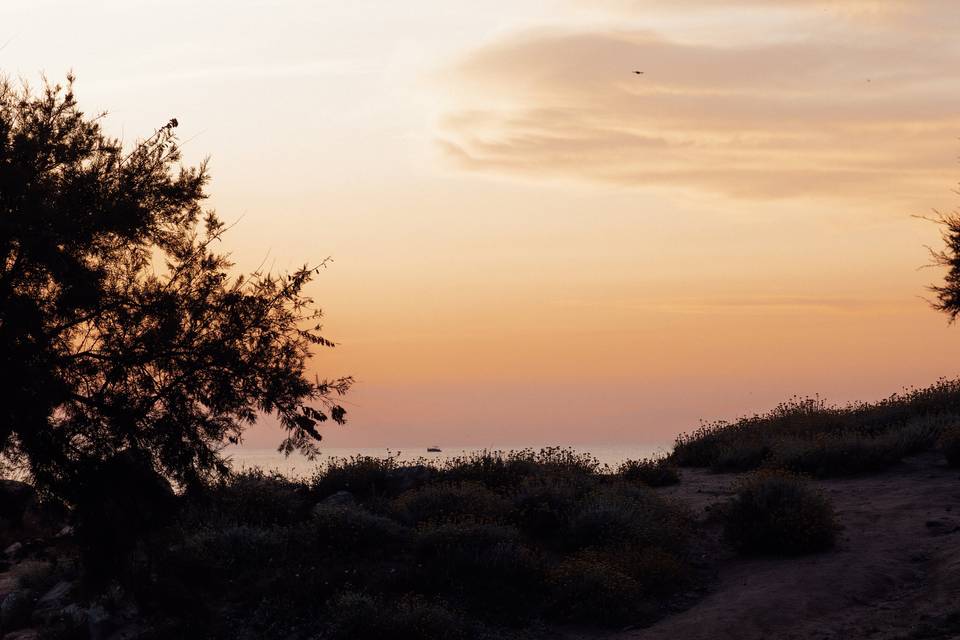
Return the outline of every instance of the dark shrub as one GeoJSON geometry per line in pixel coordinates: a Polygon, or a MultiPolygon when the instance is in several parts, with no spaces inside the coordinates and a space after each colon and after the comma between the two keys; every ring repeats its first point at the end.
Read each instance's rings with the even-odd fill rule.
{"type": "Polygon", "coordinates": [[[198,577],[205,579],[216,577],[224,579],[237,578],[249,572],[255,573],[277,555],[286,543],[285,530],[279,527],[265,527],[242,524],[202,529],[186,538],[179,554],[185,565],[205,574],[198,577]]]}
{"type": "Polygon", "coordinates": [[[260,468],[227,476],[205,491],[205,495],[197,501],[197,506],[203,513],[203,518],[208,521],[216,519],[227,525],[240,523],[259,526],[283,525],[301,521],[307,517],[311,504],[304,484],[289,479],[276,472],[264,472],[260,468]]]}
{"type": "Polygon", "coordinates": [[[746,554],[798,554],[825,550],[833,546],[837,529],[833,508],[827,499],[800,477],[784,471],[761,471],[753,474],[741,482],[736,495],[724,509],[724,531],[726,539],[740,552],[746,554]]]}
{"type": "Polygon", "coordinates": [[[581,453],[569,448],[548,447],[536,451],[529,449],[505,452],[499,451],[485,451],[447,460],[440,464],[439,473],[443,479],[454,481],[475,481],[495,491],[514,487],[527,478],[535,476],[541,477],[554,475],[565,476],[593,476],[602,469],[598,460],[589,454],[581,453]]]}
{"type": "Polygon", "coordinates": [[[421,461],[415,464],[400,466],[388,472],[387,477],[387,490],[390,496],[399,495],[407,491],[421,487],[435,480],[438,474],[436,466],[426,464],[421,461]]]}
{"type": "Polygon", "coordinates": [[[552,475],[526,477],[515,490],[512,496],[513,508],[513,519],[522,530],[534,537],[547,540],[554,539],[566,530],[572,517],[580,508],[584,497],[598,485],[596,477],[577,475],[552,475]]]}
{"type": "Polygon", "coordinates": [[[727,430],[732,426],[724,422],[718,422],[707,424],[703,424],[691,433],[677,435],[674,445],[674,449],[670,457],[672,461],[680,466],[701,467],[709,467],[714,463],[718,455],[727,430]]]}
{"type": "Polygon", "coordinates": [[[331,550],[337,553],[346,553],[379,549],[386,549],[409,538],[408,531],[390,518],[368,512],[361,507],[317,505],[313,511],[313,519],[299,530],[304,543],[331,550]]]}
{"type": "Polygon", "coordinates": [[[874,403],[856,403],[840,406],[829,405],[820,398],[794,398],[765,413],[742,418],[731,424],[719,422],[702,425],[695,432],[678,436],[671,459],[680,466],[710,467],[715,471],[745,471],[763,467],[781,467],[822,476],[839,476],[879,470],[897,463],[905,456],[927,450],[935,445],[940,429],[960,417],[960,380],[940,380],[928,388],[911,389],[874,403]]]}
{"type": "Polygon", "coordinates": [[[404,493],[393,502],[393,511],[402,521],[412,524],[462,519],[466,518],[481,521],[497,521],[505,516],[509,508],[509,504],[507,500],[476,482],[458,482],[429,485],[404,493]]]}
{"type": "Polygon", "coordinates": [[[710,465],[712,471],[718,473],[735,473],[753,470],[761,466],[771,456],[771,448],[768,442],[762,441],[752,442],[748,440],[741,440],[727,443],[718,446],[715,457],[710,465]]]}
{"type": "Polygon", "coordinates": [[[621,551],[614,558],[625,566],[628,573],[637,580],[644,592],[649,595],[661,596],[670,594],[675,592],[688,582],[691,576],[689,568],[686,563],[676,553],[655,547],[649,547],[644,549],[621,551]]]}
{"type": "Polygon", "coordinates": [[[451,611],[439,603],[420,598],[410,597],[397,600],[387,600],[348,591],[330,603],[327,608],[329,631],[321,637],[331,640],[454,640],[465,640],[476,637],[462,617],[451,611]]]}
{"type": "Polygon", "coordinates": [[[885,437],[893,441],[895,446],[901,450],[903,456],[911,455],[930,450],[937,445],[943,430],[956,423],[957,417],[951,414],[911,419],[900,429],[886,433],[885,437]]]}
{"type": "Polygon", "coordinates": [[[477,555],[495,546],[517,542],[520,538],[517,530],[508,526],[493,524],[456,522],[439,524],[422,528],[417,532],[416,549],[419,556],[427,559],[454,558],[477,555]]]}
{"type": "Polygon", "coordinates": [[[689,582],[692,576],[689,566],[677,552],[658,547],[640,547],[625,546],[617,548],[607,549],[592,548],[579,552],[575,557],[578,561],[615,568],[619,572],[633,580],[645,598],[652,599],[676,592],[689,582]]]}
{"type": "Polygon", "coordinates": [[[901,461],[903,457],[931,448],[936,441],[942,427],[940,418],[928,418],[910,421],[897,429],[872,436],[854,432],[808,438],[791,437],[782,439],[778,444],[777,451],[769,461],[768,466],[823,477],[830,477],[880,471],[901,461]]]}
{"type": "Polygon", "coordinates": [[[362,499],[388,495],[391,484],[391,474],[400,467],[397,456],[375,457],[358,455],[348,458],[333,458],[313,478],[311,482],[312,491],[320,498],[328,496],[340,491],[347,491],[362,499]]]}
{"type": "Polygon", "coordinates": [[[587,496],[571,520],[563,541],[566,548],[574,549],[622,547],[643,548],[649,546],[660,546],[666,548],[675,548],[683,545],[686,529],[683,513],[657,496],[649,488],[632,485],[615,484],[601,487],[587,496]]]}
{"type": "Polygon", "coordinates": [[[652,608],[644,598],[642,588],[638,581],[631,577],[615,562],[604,561],[595,557],[573,558],[562,562],[552,571],[553,598],[547,615],[554,620],[608,625],[640,621],[651,616],[652,608]]]}
{"type": "Polygon", "coordinates": [[[773,467],[820,477],[829,477],[881,470],[899,461],[902,457],[902,450],[895,443],[882,438],[861,436],[856,433],[834,437],[821,437],[814,439],[789,439],[782,442],[776,454],[770,462],[773,467]]]}
{"type": "Polygon", "coordinates": [[[624,480],[630,482],[638,482],[651,487],[659,487],[672,485],[680,482],[680,477],[676,465],[667,457],[656,457],[637,460],[625,460],[617,469],[617,473],[624,480]]]}
{"type": "Polygon", "coordinates": [[[130,553],[147,534],[164,526],[172,519],[176,508],[175,497],[169,482],[155,471],[147,453],[126,450],[98,464],[92,465],[80,476],[73,490],[74,494],[77,539],[83,559],[85,578],[94,585],[102,584],[111,577],[123,579],[129,569],[130,553]]]}
{"type": "Polygon", "coordinates": [[[15,526],[19,526],[28,510],[37,504],[37,492],[32,486],[26,483],[14,480],[0,479],[0,520],[15,526]]]}
{"type": "Polygon", "coordinates": [[[311,485],[254,472],[240,475],[182,496],[179,517],[143,545],[139,582],[125,589],[143,611],[155,614],[165,626],[165,637],[252,638],[435,637],[465,638],[550,637],[545,624],[578,620],[603,625],[646,620],[686,584],[686,543],[692,523],[687,515],[648,487],[602,471],[591,459],[557,449],[538,453],[474,456],[459,466],[442,462],[436,471],[363,457],[331,465],[329,474],[319,473],[311,485]],[[325,500],[332,490],[353,490],[358,499],[325,500]],[[495,470],[501,464],[507,475],[498,481],[495,470]],[[396,496],[399,486],[413,486],[396,496]]]}
{"type": "Polygon", "coordinates": [[[520,541],[518,532],[512,528],[499,525],[460,523],[449,523],[422,528],[417,543],[417,556],[422,567],[420,589],[447,594],[456,593],[464,607],[480,616],[502,622],[514,623],[530,619],[536,616],[546,589],[546,560],[544,555],[520,541]]]}
{"type": "MultiPolygon", "coordinates": [[[[59,531],[69,516],[65,505],[48,494],[38,494],[33,486],[16,480],[0,479],[0,550],[5,549],[15,542],[38,538],[45,538],[59,531]]],[[[3,463],[0,459],[0,474],[3,473],[3,463]]]]}
{"type": "Polygon", "coordinates": [[[955,425],[944,429],[939,440],[939,448],[946,459],[948,465],[955,468],[960,466],[960,426],[955,425]]]}
{"type": "Polygon", "coordinates": [[[313,624],[316,604],[348,587],[392,590],[400,578],[406,579],[414,573],[404,563],[404,545],[412,536],[399,523],[359,508],[319,505],[313,517],[299,524],[264,526],[214,524],[210,526],[193,524],[181,534],[181,544],[154,549],[154,575],[144,576],[138,595],[142,602],[150,602],[162,615],[174,610],[182,620],[194,620],[192,627],[204,638],[235,637],[238,630],[247,630],[251,637],[287,637],[289,633],[279,631],[295,623],[313,624]]]}

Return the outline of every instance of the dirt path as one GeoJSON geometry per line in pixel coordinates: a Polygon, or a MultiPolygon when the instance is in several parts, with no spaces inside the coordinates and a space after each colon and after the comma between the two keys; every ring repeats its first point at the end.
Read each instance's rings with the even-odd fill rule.
{"type": "MultiPolygon", "coordinates": [[[[843,529],[836,551],[795,559],[729,559],[720,565],[718,582],[700,602],[687,611],[670,616],[651,627],[611,635],[618,640],[827,639],[960,638],[960,472],[946,468],[938,454],[926,454],[911,458],[891,471],[862,478],[818,482],[834,503],[843,529]]],[[[685,470],[682,485],[661,490],[704,514],[708,505],[724,501],[736,477],[685,470]]]]}

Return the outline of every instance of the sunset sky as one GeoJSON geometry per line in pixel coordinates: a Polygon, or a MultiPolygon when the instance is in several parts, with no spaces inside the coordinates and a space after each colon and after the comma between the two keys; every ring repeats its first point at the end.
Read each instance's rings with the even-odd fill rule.
{"type": "MultiPolygon", "coordinates": [[[[188,163],[211,157],[210,205],[235,226],[225,243],[241,270],[265,263],[278,271],[334,258],[312,288],[337,349],[318,353],[312,364],[322,376],[354,375],[359,382],[347,400],[350,424],[326,430],[329,446],[514,445],[557,443],[661,443],[705,420],[763,410],[794,394],[819,394],[831,400],[875,399],[902,388],[960,374],[960,332],[922,300],[942,272],[923,268],[939,238],[937,225],[913,217],[960,204],[953,190],[960,179],[960,4],[954,0],[501,0],[467,1],[185,0],[4,0],[0,5],[0,71],[38,83],[41,71],[55,80],[74,70],[77,96],[89,114],[107,109],[106,130],[132,143],[176,116],[188,163]]],[[[267,423],[250,432],[249,446],[276,445],[280,432],[267,423]]]]}

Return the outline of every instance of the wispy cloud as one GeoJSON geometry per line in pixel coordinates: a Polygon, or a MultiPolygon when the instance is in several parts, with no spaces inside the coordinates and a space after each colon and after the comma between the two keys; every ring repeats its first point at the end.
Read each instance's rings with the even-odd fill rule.
{"type": "Polygon", "coordinates": [[[639,302],[635,299],[610,300],[570,299],[559,300],[556,304],[561,307],[590,308],[604,307],[631,311],[689,315],[777,315],[802,313],[806,315],[817,314],[851,314],[897,312],[903,310],[899,300],[835,296],[755,296],[693,297],[672,297],[639,302]]]}
{"type": "MultiPolygon", "coordinates": [[[[917,25],[935,24],[928,12],[938,10],[955,17],[959,10],[935,0],[917,0],[927,8],[919,12],[897,5],[903,25],[865,26],[853,20],[820,36],[788,37],[776,44],[752,42],[713,44],[674,41],[646,31],[600,30],[574,33],[537,30],[519,34],[472,51],[451,68],[444,79],[456,94],[438,125],[440,148],[451,161],[466,169],[528,175],[558,175],[623,184],[692,187],[740,197],[772,198],[801,195],[858,197],[943,186],[954,166],[960,121],[956,103],[960,82],[956,72],[960,56],[956,38],[915,39],[917,25]]],[[[866,2],[839,2],[829,6],[868,8],[866,2]]]]}

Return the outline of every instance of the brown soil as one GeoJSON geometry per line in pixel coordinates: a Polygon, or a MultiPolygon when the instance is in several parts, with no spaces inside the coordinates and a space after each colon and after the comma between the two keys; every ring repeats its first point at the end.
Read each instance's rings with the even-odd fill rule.
{"type": "MultiPolygon", "coordinates": [[[[947,468],[937,453],[914,456],[888,472],[864,477],[816,482],[833,501],[842,529],[835,551],[797,558],[730,558],[720,563],[718,577],[707,594],[689,609],[667,617],[650,627],[611,634],[618,640],[678,640],[827,639],[960,638],[960,472],[947,468]]],[[[707,521],[712,506],[727,500],[737,476],[686,469],[681,485],[659,490],[689,505],[707,521]]]]}

